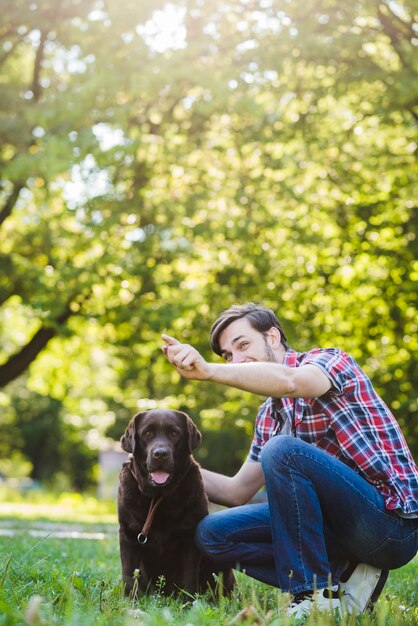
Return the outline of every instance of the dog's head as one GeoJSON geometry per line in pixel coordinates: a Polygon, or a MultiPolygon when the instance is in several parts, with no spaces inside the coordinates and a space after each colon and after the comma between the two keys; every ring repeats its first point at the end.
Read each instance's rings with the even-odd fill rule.
{"type": "Polygon", "coordinates": [[[163,487],[172,483],[187,466],[191,458],[191,452],[201,443],[201,435],[191,418],[185,412],[170,410],[151,410],[135,415],[130,421],[121,440],[122,448],[133,455],[133,467],[138,483],[145,484],[154,487],[163,487]]]}

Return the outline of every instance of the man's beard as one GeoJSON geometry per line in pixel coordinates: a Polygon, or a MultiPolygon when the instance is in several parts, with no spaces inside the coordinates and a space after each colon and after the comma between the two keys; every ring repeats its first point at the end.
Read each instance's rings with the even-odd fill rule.
{"type": "Polygon", "coordinates": [[[265,360],[268,362],[278,362],[278,359],[270,345],[267,340],[265,336],[263,336],[265,344],[265,360]]]}

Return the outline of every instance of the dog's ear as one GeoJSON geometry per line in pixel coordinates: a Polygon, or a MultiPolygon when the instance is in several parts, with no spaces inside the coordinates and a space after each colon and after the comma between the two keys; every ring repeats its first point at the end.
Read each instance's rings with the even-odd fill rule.
{"type": "Polygon", "coordinates": [[[188,442],[190,451],[196,448],[200,445],[202,438],[200,431],[197,428],[195,424],[189,416],[185,413],[180,411],[184,418],[186,422],[186,426],[188,434],[188,442]]]}
{"type": "Polygon", "coordinates": [[[125,431],[120,440],[121,446],[123,450],[129,453],[133,454],[135,450],[137,429],[138,423],[142,417],[143,413],[138,413],[131,419],[125,431]]]}

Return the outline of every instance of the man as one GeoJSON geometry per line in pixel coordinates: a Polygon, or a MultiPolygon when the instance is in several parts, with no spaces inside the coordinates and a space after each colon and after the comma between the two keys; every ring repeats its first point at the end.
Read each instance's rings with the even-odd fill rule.
{"type": "Polygon", "coordinates": [[[418,471],[397,422],[354,359],[339,349],[316,349],[300,354],[289,347],[279,321],[270,309],[250,303],[242,306],[235,305],[220,315],[211,328],[211,344],[214,352],[224,358],[226,364],[207,362],[195,348],[165,334],[163,350],[169,361],[184,378],[212,381],[268,397],[257,414],[254,437],[247,460],[233,478],[202,469],[205,488],[211,501],[231,507],[208,516],[200,523],[196,536],[199,547],[219,563],[238,566],[253,577],[291,593],[293,598],[287,614],[297,617],[307,615],[315,604],[319,610],[336,610],[359,614],[378,598],[387,577],[387,570],[399,567],[411,560],[418,550],[418,471]],[[265,482],[269,504],[246,504],[265,482]]]}

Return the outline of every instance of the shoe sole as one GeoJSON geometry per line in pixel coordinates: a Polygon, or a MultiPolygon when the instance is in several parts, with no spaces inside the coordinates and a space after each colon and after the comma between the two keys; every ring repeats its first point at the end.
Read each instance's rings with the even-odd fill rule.
{"type": "Polygon", "coordinates": [[[387,581],[389,573],[389,570],[382,570],[377,584],[373,592],[367,605],[365,610],[373,610],[375,604],[381,594],[384,587],[387,581]]]}
{"type": "Polygon", "coordinates": [[[344,574],[340,581],[345,594],[347,595],[349,613],[360,614],[368,610],[372,610],[375,603],[379,597],[383,589],[388,577],[388,570],[380,570],[364,564],[354,564],[344,574]],[[369,595],[361,596],[356,598],[346,587],[348,580],[352,579],[352,586],[357,587],[359,592],[366,587],[366,585],[370,584],[364,574],[364,567],[374,571],[375,583],[371,590],[369,595]]]}

